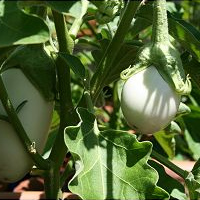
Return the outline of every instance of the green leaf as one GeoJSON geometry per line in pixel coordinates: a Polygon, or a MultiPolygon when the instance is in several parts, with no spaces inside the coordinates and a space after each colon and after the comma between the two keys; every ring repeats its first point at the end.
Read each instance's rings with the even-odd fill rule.
{"type": "Polygon", "coordinates": [[[132,65],[136,57],[137,53],[139,49],[142,45],[142,43],[133,41],[132,43],[124,43],[122,46],[113,63],[113,69],[109,76],[106,80],[107,80],[107,84],[109,84],[118,79],[120,76],[121,71],[122,71],[127,68],[131,65],[132,65]]]}
{"type": "Polygon", "coordinates": [[[52,9],[57,11],[61,13],[68,13],[70,8],[74,5],[73,4],[77,2],[78,1],[45,1],[47,5],[48,6],[52,8],[52,9]]]}
{"type": "Polygon", "coordinates": [[[189,107],[185,104],[181,102],[180,102],[178,110],[176,114],[175,118],[178,118],[182,116],[190,113],[191,111],[189,107]]]}
{"type": "Polygon", "coordinates": [[[82,2],[80,1],[74,1],[73,5],[70,7],[69,12],[72,17],[73,15],[73,17],[78,19],[79,18],[80,18],[81,13],[82,15],[82,2]]]}
{"type": "Polygon", "coordinates": [[[127,132],[112,130],[99,131],[95,118],[96,117],[83,108],[79,108],[78,112],[81,122],[76,126],[71,126],[66,128],[64,137],[66,146],[72,154],[76,164],[76,173],[69,183],[69,187],[70,191],[78,195],[83,199],[154,199],[162,199],[168,197],[168,193],[156,185],[158,178],[156,171],[147,164],[147,161],[151,153],[152,145],[150,142],[138,142],[135,135],[129,134],[127,132]]]}
{"type": "Polygon", "coordinates": [[[172,121],[170,125],[164,130],[158,132],[154,134],[154,136],[157,141],[163,149],[170,159],[174,158],[175,154],[175,148],[176,146],[174,136],[181,133],[181,129],[179,127],[176,123],[172,121]]]}
{"type": "Polygon", "coordinates": [[[169,23],[169,31],[172,36],[188,51],[199,61],[200,61],[200,33],[197,29],[187,22],[181,19],[176,18],[169,14],[169,19],[168,17],[169,23]]]}
{"type": "Polygon", "coordinates": [[[0,43],[0,47],[10,46],[15,45],[24,44],[28,44],[43,43],[49,40],[49,31],[48,27],[42,19],[36,16],[30,15],[20,10],[17,6],[17,1],[1,1],[1,4],[5,5],[4,6],[0,6],[0,28],[1,32],[0,43]]]}
{"type": "Polygon", "coordinates": [[[55,68],[54,63],[51,57],[48,56],[46,52],[45,52],[42,44],[31,44],[33,45],[28,45],[20,46],[17,48],[15,50],[5,61],[2,66],[1,71],[5,70],[9,68],[20,68],[32,83],[41,93],[47,101],[49,101],[54,100],[55,88],[55,68]]]}
{"type": "Polygon", "coordinates": [[[193,155],[192,155],[195,160],[198,160],[200,157],[200,129],[199,125],[200,117],[200,108],[195,106],[190,106],[191,112],[191,113],[183,117],[184,122],[187,128],[184,132],[184,136],[189,148],[193,155]]]}
{"type": "Polygon", "coordinates": [[[58,114],[57,111],[54,110],[53,115],[52,122],[51,120],[51,125],[47,140],[45,144],[45,146],[43,150],[42,157],[43,155],[43,158],[47,159],[49,156],[51,152],[51,150],[55,141],[58,131],[60,122],[60,119],[58,114]]]}
{"type": "Polygon", "coordinates": [[[200,157],[195,163],[193,167],[192,172],[196,180],[200,183],[200,157]]]}
{"type": "MultiPolygon", "coordinates": [[[[134,61],[136,57],[137,53],[139,49],[142,45],[142,43],[137,41],[132,41],[131,43],[125,42],[127,43],[123,43],[121,48],[114,61],[113,64],[112,70],[107,78],[104,83],[106,85],[107,85],[118,79],[120,76],[121,71],[129,67],[134,61]]],[[[92,51],[92,54],[97,63],[100,62],[101,59],[106,49],[110,42],[110,40],[105,39],[101,41],[100,40],[101,45],[101,49],[92,51]]]]}
{"type": "Polygon", "coordinates": [[[195,82],[199,89],[200,89],[200,62],[199,62],[194,58],[191,59],[187,53],[186,53],[182,55],[183,63],[184,68],[185,70],[190,76],[194,82],[195,82]]]}
{"type": "Polygon", "coordinates": [[[189,192],[190,198],[191,199],[199,199],[200,197],[200,183],[196,180],[195,179],[193,174],[192,173],[191,171],[186,178],[185,181],[187,187],[189,192]]]}
{"type": "Polygon", "coordinates": [[[186,129],[184,132],[184,136],[190,150],[192,154],[193,159],[194,159],[196,160],[200,158],[200,143],[195,141],[190,134],[190,132],[186,129]]]}
{"type": "Polygon", "coordinates": [[[182,184],[176,180],[174,179],[166,173],[164,167],[158,163],[152,160],[149,160],[148,163],[157,171],[159,175],[159,179],[157,185],[164,189],[170,194],[171,198],[175,198],[181,200],[187,200],[187,197],[184,192],[184,188],[182,184]]]}
{"type": "MultiPolygon", "coordinates": [[[[176,18],[171,14],[168,11],[168,17],[169,33],[188,51],[199,61],[200,61],[200,32],[193,26],[189,23],[184,20],[176,18]]],[[[135,22],[131,29],[131,33],[134,37],[135,36],[152,24],[153,9],[152,5],[148,3],[147,5],[141,6],[141,7],[136,16],[137,17],[135,22]]]]}
{"type": "Polygon", "coordinates": [[[144,30],[151,25],[152,25],[153,13],[153,8],[151,4],[147,3],[146,5],[141,6],[139,10],[137,11],[136,16],[136,21],[135,19],[134,23],[132,27],[131,25],[130,32],[133,37],[137,36],[140,32],[144,30]]]}
{"type": "Polygon", "coordinates": [[[85,68],[84,66],[79,59],[80,58],[78,58],[75,56],[65,53],[59,53],[59,54],[64,60],[67,64],[78,77],[83,80],[85,77],[85,68]]]}
{"type": "Polygon", "coordinates": [[[43,158],[47,159],[49,156],[51,152],[53,144],[54,144],[58,131],[58,129],[56,129],[52,130],[49,134],[46,142],[45,145],[45,146],[42,154],[43,158]]]}

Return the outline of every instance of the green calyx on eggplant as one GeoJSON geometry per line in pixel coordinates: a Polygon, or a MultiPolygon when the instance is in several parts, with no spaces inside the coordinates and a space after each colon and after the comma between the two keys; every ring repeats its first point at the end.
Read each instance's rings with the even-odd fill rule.
{"type": "Polygon", "coordinates": [[[121,72],[121,79],[125,81],[122,91],[121,98],[121,105],[122,111],[126,120],[131,127],[137,131],[144,134],[151,134],[164,128],[176,117],[182,113],[188,113],[189,111],[187,106],[180,105],[181,95],[188,95],[191,91],[192,88],[189,76],[185,74],[179,52],[171,43],[169,38],[166,5],[166,1],[155,0],[154,5],[154,12],[153,21],[152,38],[151,42],[143,46],[139,51],[133,65],[121,72]]]}

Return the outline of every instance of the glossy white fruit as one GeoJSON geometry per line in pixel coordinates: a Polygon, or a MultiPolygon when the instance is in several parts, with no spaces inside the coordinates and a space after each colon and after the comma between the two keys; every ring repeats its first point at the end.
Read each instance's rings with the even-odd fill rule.
{"type": "Polygon", "coordinates": [[[134,129],[139,132],[143,134],[151,134],[160,130],[166,127],[173,119],[177,112],[180,102],[180,97],[164,80],[153,65],[136,74],[131,77],[125,82],[122,90],[121,99],[121,108],[124,116],[128,124],[134,129]]]}
{"type": "MultiPolygon", "coordinates": [[[[46,102],[39,92],[27,78],[20,69],[16,69],[12,68],[7,70],[3,72],[2,77],[3,81],[15,110],[23,101],[27,101],[21,109],[18,114],[18,116],[25,130],[30,138],[32,142],[35,142],[36,148],[41,154],[48,135],[48,132],[52,117],[54,102],[46,102]]],[[[7,182],[15,182],[19,180],[25,176],[29,172],[33,165],[33,162],[29,156],[17,135],[11,124],[5,121],[0,120],[0,181],[7,182]]],[[[7,115],[3,107],[0,101],[0,115],[7,115]]]]}

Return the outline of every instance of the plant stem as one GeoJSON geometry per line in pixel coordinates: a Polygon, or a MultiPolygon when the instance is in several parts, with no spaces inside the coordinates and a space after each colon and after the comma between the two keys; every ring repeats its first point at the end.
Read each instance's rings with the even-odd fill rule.
{"type": "Polygon", "coordinates": [[[164,165],[173,171],[177,174],[184,179],[186,179],[187,175],[188,177],[189,172],[180,168],[171,162],[163,156],[156,152],[157,151],[152,150],[151,156],[154,158],[162,164],[164,165]]]}
{"type": "Polygon", "coordinates": [[[90,92],[89,91],[85,91],[84,93],[85,99],[87,105],[88,111],[92,113],[93,115],[95,113],[94,108],[94,104],[93,106],[92,100],[90,94],[90,92]]]}
{"type": "Polygon", "coordinates": [[[22,124],[18,117],[16,112],[10,100],[7,92],[2,79],[1,74],[0,76],[0,98],[4,108],[6,111],[8,115],[8,118],[10,122],[15,130],[17,134],[21,140],[22,143],[32,159],[35,163],[37,167],[43,170],[49,169],[50,168],[50,164],[47,160],[43,159],[41,155],[36,151],[34,143],[32,142],[31,141],[28,136],[24,129],[22,124]]]}
{"type": "Polygon", "coordinates": [[[59,45],[59,51],[61,52],[65,52],[69,54],[71,54],[74,47],[74,42],[70,35],[66,25],[64,16],[61,14],[53,10],[52,11],[52,12],[54,20],[56,30],[57,38],[59,45]]]}
{"type": "MultiPolygon", "coordinates": [[[[64,60],[59,56],[56,59],[56,64],[58,80],[58,86],[60,102],[60,123],[59,130],[50,154],[49,159],[53,162],[52,169],[47,172],[45,178],[45,191],[47,199],[58,199],[60,195],[60,168],[63,162],[65,156],[67,152],[67,148],[64,142],[64,130],[66,126],[73,124],[75,120],[74,121],[73,115],[74,109],[71,96],[70,77],[70,68],[66,64],[64,60]]],[[[59,47],[59,52],[67,52],[68,54],[72,53],[74,45],[72,38],[71,38],[67,29],[64,17],[62,14],[52,10],[58,41],[59,47]]]]}
{"type": "Polygon", "coordinates": [[[60,185],[60,172],[55,166],[52,162],[51,169],[44,172],[44,186],[46,199],[62,199],[62,195],[60,185]]]}
{"type": "Polygon", "coordinates": [[[113,66],[112,65],[115,59],[117,54],[119,51],[121,47],[126,34],[129,29],[130,25],[135,14],[138,8],[141,3],[141,1],[128,1],[127,4],[126,8],[124,12],[117,30],[112,40],[104,53],[102,58],[97,67],[97,70],[92,78],[91,83],[91,91],[92,99],[94,103],[95,104],[99,95],[101,91],[105,85],[104,85],[106,77],[110,74],[113,66]]]}
{"type": "Polygon", "coordinates": [[[168,32],[168,24],[167,15],[166,4],[166,0],[156,0],[154,3],[153,23],[152,34],[152,40],[153,44],[155,44],[161,42],[163,43],[164,41],[168,42],[169,41],[168,32]]]}
{"type": "MultiPolygon", "coordinates": [[[[53,147],[50,156],[51,161],[56,161],[57,165],[59,166],[62,164],[65,153],[66,154],[67,150],[64,143],[64,129],[67,125],[71,124],[72,118],[71,116],[73,111],[73,105],[71,96],[70,77],[70,68],[67,66],[65,61],[59,56],[58,56],[56,60],[57,73],[58,77],[59,99],[60,97],[60,125],[57,137],[55,141],[55,145],[53,147]]],[[[64,52],[71,53],[72,49],[71,40],[65,23],[64,16],[56,11],[52,11],[54,19],[56,30],[59,46],[59,50],[60,52],[64,52]]]]}

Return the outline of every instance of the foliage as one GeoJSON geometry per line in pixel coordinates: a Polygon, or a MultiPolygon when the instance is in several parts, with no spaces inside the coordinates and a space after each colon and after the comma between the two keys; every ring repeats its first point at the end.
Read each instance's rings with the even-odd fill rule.
{"type": "Polygon", "coordinates": [[[77,194],[83,199],[167,199],[172,198],[183,199],[192,198],[197,200],[200,196],[199,192],[200,186],[199,176],[200,138],[199,127],[200,109],[199,105],[200,97],[200,42],[199,17],[200,2],[181,1],[167,2],[170,41],[180,52],[184,70],[190,76],[193,89],[189,96],[182,96],[181,101],[191,109],[191,114],[177,116],[171,125],[153,135],[146,137],[131,130],[124,119],[120,106],[120,96],[123,83],[120,79],[120,73],[134,63],[141,46],[148,43],[152,37],[153,9],[153,1],[113,1],[116,10],[112,12],[107,6],[110,1],[104,0],[103,7],[92,1],[83,0],[77,1],[6,1],[0,0],[0,58],[1,70],[5,70],[10,67],[20,67],[26,75],[44,95],[46,99],[55,101],[54,113],[49,136],[42,157],[37,154],[34,159],[36,167],[41,168],[40,161],[46,163],[43,175],[45,182],[45,193],[51,199],[61,197],[60,190],[64,181],[59,180],[69,179],[68,187],[70,191],[77,194]],[[170,168],[180,175],[185,181],[188,193],[185,193],[183,186],[178,183],[166,174],[162,166],[152,160],[151,157],[155,158],[162,164],[170,168]],[[197,161],[193,170],[189,173],[171,163],[169,159],[176,159],[181,158],[197,161]],[[66,167],[67,173],[59,174],[60,167],[67,153],[71,155],[72,167],[66,167]],[[161,156],[154,154],[154,150],[161,156]],[[73,177],[68,178],[73,173],[73,177]],[[99,16],[103,16],[102,20],[99,16]]]}

